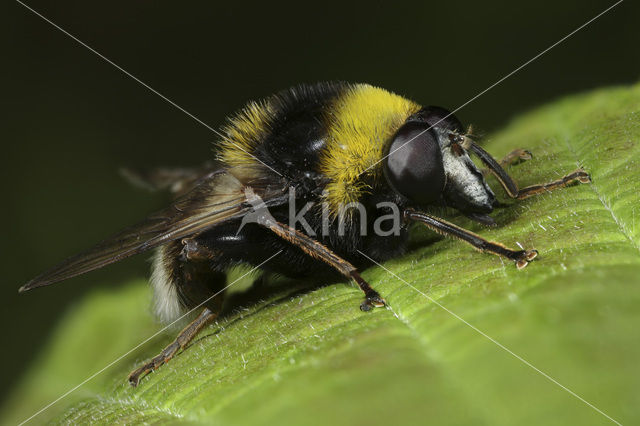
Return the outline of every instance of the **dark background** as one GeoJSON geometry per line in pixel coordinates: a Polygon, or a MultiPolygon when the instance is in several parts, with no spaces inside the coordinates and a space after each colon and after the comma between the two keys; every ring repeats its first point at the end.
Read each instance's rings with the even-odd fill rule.
{"type": "MultiPolygon", "coordinates": [[[[423,103],[456,108],[609,6],[615,1],[499,1],[397,2],[373,0],[361,3],[297,2],[83,2],[27,0],[27,4],[214,128],[247,100],[262,97],[293,84],[335,79],[376,84],[423,103]]],[[[112,287],[148,273],[145,255],[58,285],[18,296],[16,288],[46,268],[167,203],[163,194],[148,194],[132,188],[116,173],[121,166],[196,165],[210,157],[214,134],[19,4],[9,1],[3,14],[6,46],[2,61],[2,181],[1,325],[2,329],[1,392],[10,391],[64,313],[88,291],[98,286],[112,287]]],[[[520,112],[563,95],[602,86],[635,82],[640,75],[639,5],[628,0],[457,113],[462,120],[485,132],[498,128],[520,112]]]]}

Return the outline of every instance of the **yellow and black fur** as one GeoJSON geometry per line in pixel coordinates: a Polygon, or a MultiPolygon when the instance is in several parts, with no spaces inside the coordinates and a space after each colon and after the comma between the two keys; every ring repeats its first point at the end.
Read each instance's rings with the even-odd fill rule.
{"type": "Polygon", "coordinates": [[[256,158],[269,165],[289,179],[293,185],[309,181],[308,173],[320,178],[327,193],[326,198],[333,212],[337,211],[338,206],[359,200],[364,193],[369,192],[381,176],[381,167],[375,167],[363,177],[362,173],[369,167],[382,159],[386,143],[401,125],[421,108],[418,104],[383,89],[365,84],[325,83],[311,86],[300,86],[280,93],[261,102],[251,103],[231,119],[226,131],[228,138],[220,143],[220,160],[227,166],[249,166],[261,168],[256,158]]]}
{"type": "MultiPolygon", "coordinates": [[[[230,119],[224,129],[225,137],[215,147],[218,160],[217,166],[237,178],[241,186],[287,188],[294,187],[298,206],[312,201],[317,207],[326,202],[334,224],[340,206],[357,201],[373,206],[386,199],[401,204],[401,197],[384,185],[381,163],[387,142],[400,126],[421,108],[418,104],[380,88],[364,84],[322,83],[295,87],[258,102],[252,102],[230,119]]],[[[190,262],[183,262],[179,255],[183,248],[182,241],[175,241],[158,250],[152,280],[156,295],[155,300],[156,312],[164,320],[170,320],[224,286],[224,272],[236,264],[256,265],[265,260],[265,255],[282,250],[281,254],[262,268],[296,278],[338,276],[332,267],[311,257],[302,250],[256,224],[250,224],[238,234],[239,219],[234,219],[196,237],[199,248],[210,248],[216,255],[207,260],[208,267],[219,273],[211,274],[208,283],[183,285],[182,271],[190,262]],[[188,297],[185,292],[204,285],[199,298],[188,297]]],[[[404,226],[400,235],[381,243],[371,231],[368,237],[359,238],[359,216],[347,222],[344,236],[339,236],[336,228],[331,226],[329,234],[322,236],[320,216],[314,208],[304,217],[318,236],[318,240],[343,258],[355,264],[363,264],[363,258],[356,253],[361,249],[380,261],[403,252],[407,234],[404,226]]],[[[284,200],[281,204],[272,206],[269,211],[278,220],[288,223],[289,205],[284,200]]]]}
{"type": "MultiPolygon", "coordinates": [[[[476,154],[501,183],[510,197],[519,199],[577,181],[589,182],[588,175],[581,169],[548,184],[519,189],[500,164],[469,137],[456,117],[440,107],[425,107],[383,89],[364,84],[324,83],[294,87],[259,102],[252,102],[229,120],[215,149],[217,161],[195,170],[165,171],[147,178],[158,186],[173,188],[179,196],[170,207],[38,276],[21,288],[21,292],[60,281],[153,248],[157,249],[152,274],[156,311],[161,318],[169,322],[185,311],[203,304],[205,310],[162,353],[130,375],[130,382],[135,385],[143,374],[165,363],[221,311],[227,271],[236,264],[260,266],[262,270],[296,278],[333,278],[342,276],[354,280],[365,294],[362,310],[384,305],[384,299],[359,276],[358,269],[366,264],[367,257],[381,261],[402,253],[406,247],[409,223],[419,221],[438,233],[461,239],[477,249],[512,259],[520,269],[536,256],[536,250],[512,250],[422,211],[432,206],[449,206],[482,223],[493,223],[488,215],[497,204],[496,198],[467,153],[476,154]],[[372,227],[377,219],[395,212],[391,205],[403,216],[397,232],[377,232],[372,227]],[[313,204],[303,216],[310,228],[288,226],[293,202],[299,209],[307,203],[313,204]],[[366,223],[359,214],[344,214],[344,207],[357,202],[365,210],[366,223]],[[256,213],[256,201],[263,203],[269,214],[256,213]],[[383,201],[388,207],[378,208],[383,201]],[[246,221],[251,214],[256,220],[246,221]]],[[[528,152],[518,149],[509,158],[526,158],[528,152]]]]}

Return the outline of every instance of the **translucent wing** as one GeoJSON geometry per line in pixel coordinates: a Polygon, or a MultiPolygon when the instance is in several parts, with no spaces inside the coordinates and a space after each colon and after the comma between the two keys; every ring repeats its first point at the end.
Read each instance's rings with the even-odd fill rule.
{"type": "MultiPolygon", "coordinates": [[[[112,236],[84,252],[69,258],[33,279],[20,288],[20,292],[48,285],[91,271],[159,246],[171,241],[187,237],[201,232],[225,221],[242,216],[251,210],[251,206],[246,202],[244,191],[245,185],[231,174],[222,169],[209,175],[189,192],[178,199],[169,207],[148,217],[143,221],[112,236]]],[[[264,189],[259,190],[263,199],[267,205],[275,205],[285,200],[283,189],[264,189]]],[[[259,183],[255,182],[256,187],[260,187],[259,183]]],[[[252,189],[257,190],[252,182],[252,189]]]]}
{"type": "Polygon", "coordinates": [[[198,167],[186,168],[157,168],[149,170],[142,170],[127,168],[121,168],[120,174],[136,187],[152,191],[167,190],[176,195],[182,195],[188,192],[203,181],[211,174],[216,172],[222,168],[220,164],[213,161],[208,161],[198,167]]]}

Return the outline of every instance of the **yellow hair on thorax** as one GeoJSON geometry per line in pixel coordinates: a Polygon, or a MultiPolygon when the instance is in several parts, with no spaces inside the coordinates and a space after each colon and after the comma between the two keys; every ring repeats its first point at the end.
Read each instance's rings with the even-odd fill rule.
{"type": "Polygon", "coordinates": [[[274,109],[270,102],[266,101],[259,102],[251,102],[244,107],[238,114],[230,118],[228,123],[223,130],[227,136],[219,142],[219,156],[222,162],[232,167],[237,166],[254,166],[259,164],[251,153],[262,138],[269,130],[269,126],[274,114],[274,109]]]}
{"type": "Polygon", "coordinates": [[[378,178],[381,174],[381,163],[375,164],[383,158],[385,144],[410,115],[418,111],[421,106],[409,100],[380,88],[360,83],[351,87],[337,99],[327,114],[328,140],[320,160],[320,171],[330,179],[326,188],[325,199],[333,216],[337,215],[341,207],[359,200],[362,195],[371,189],[369,184],[365,183],[364,177],[378,178]]]}

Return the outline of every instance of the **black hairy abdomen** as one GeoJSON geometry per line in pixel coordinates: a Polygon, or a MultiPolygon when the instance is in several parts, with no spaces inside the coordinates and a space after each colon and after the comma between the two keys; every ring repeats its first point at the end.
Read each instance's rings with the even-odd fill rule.
{"type": "Polygon", "coordinates": [[[269,103],[275,110],[269,125],[269,130],[258,144],[253,152],[259,159],[280,173],[291,182],[292,186],[300,186],[304,185],[307,190],[315,190],[321,183],[321,177],[317,170],[321,153],[325,149],[327,132],[326,115],[330,110],[333,102],[347,90],[349,86],[345,83],[332,82],[298,86],[279,93],[270,99],[269,103]]]}

